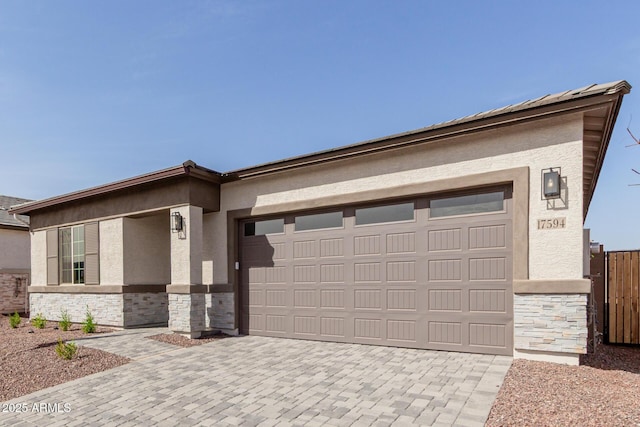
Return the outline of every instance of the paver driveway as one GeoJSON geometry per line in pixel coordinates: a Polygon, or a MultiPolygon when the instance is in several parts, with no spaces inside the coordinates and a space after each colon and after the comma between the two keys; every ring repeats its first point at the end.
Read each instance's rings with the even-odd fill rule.
{"type": "MultiPolygon", "coordinates": [[[[27,425],[69,426],[78,425],[167,425],[240,425],[281,426],[360,425],[483,425],[511,361],[510,357],[443,352],[248,336],[226,339],[191,348],[158,347],[154,341],[131,335],[128,342],[136,344],[144,356],[129,364],[15,399],[9,403],[23,404],[31,410],[34,403],[58,404],[59,412],[0,413],[0,424],[16,426],[27,425]],[[151,352],[144,350],[148,340],[154,348],[151,352]]],[[[99,339],[86,345],[101,347],[99,339]]]]}

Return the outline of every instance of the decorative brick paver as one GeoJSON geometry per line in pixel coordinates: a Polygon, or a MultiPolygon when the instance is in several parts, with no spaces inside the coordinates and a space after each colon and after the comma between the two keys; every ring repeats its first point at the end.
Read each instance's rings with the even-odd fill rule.
{"type": "Polygon", "coordinates": [[[120,350],[137,360],[126,365],[15,399],[9,403],[24,403],[28,409],[35,403],[69,403],[71,412],[54,412],[0,413],[0,425],[90,425],[94,426],[161,425],[334,426],[354,426],[450,425],[483,426],[511,361],[511,357],[431,351],[248,336],[226,339],[190,348],[155,347],[158,343],[125,330],[119,337],[129,339],[128,347],[117,344],[112,336],[91,341],[91,347],[120,350]]]}
{"type": "Polygon", "coordinates": [[[112,333],[92,335],[85,338],[76,339],[75,342],[79,345],[101,350],[136,360],[142,359],[159,354],[180,350],[180,347],[170,344],[146,338],[146,337],[163,333],[171,333],[168,328],[163,327],[151,328],[128,329],[112,333]]]}

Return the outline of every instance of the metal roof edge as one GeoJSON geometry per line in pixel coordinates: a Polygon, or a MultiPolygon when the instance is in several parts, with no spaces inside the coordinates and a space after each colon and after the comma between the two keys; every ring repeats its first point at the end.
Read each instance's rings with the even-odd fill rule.
{"type": "MultiPolygon", "coordinates": [[[[527,100],[520,103],[506,106],[417,129],[361,142],[270,162],[222,173],[223,182],[228,182],[246,178],[278,172],[331,160],[363,154],[386,149],[394,148],[392,141],[418,134],[440,131],[458,126],[469,126],[475,123],[480,124],[484,121],[521,114],[527,111],[559,106],[559,113],[563,111],[561,106],[589,98],[618,94],[624,95],[630,92],[631,86],[626,80],[619,80],[608,83],[588,85],[578,89],[566,91],[553,95],[545,95],[533,100],[527,100]],[[388,141],[388,144],[376,149],[371,147],[388,141]]],[[[524,117],[520,120],[524,120],[530,117],[524,117]]],[[[551,112],[545,115],[557,113],[551,112]]],[[[536,116],[531,114],[531,118],[536,116]]]]}

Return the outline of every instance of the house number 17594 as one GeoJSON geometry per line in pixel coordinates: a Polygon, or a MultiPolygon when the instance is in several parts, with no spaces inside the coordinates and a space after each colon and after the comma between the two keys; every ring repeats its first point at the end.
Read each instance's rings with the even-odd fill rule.
{"type": "Polygon", "coordinates": [[[537,229],[554,229],[565,228],[566,224],[566,217],[561,218],[545,219],[537,219],[537,229]]]}

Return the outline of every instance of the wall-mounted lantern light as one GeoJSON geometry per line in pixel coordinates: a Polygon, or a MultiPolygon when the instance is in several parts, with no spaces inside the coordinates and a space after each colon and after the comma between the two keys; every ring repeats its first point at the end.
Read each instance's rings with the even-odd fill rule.
{"type": "Polygon", "coordinates": [[[556,168],[543,169],[541,173],[542,175],[542,194],[544,199],[549,199],[560,198],[561,192],[561,168],[558,167],[556,168]]]}
{"type": "Polygon", "coordinates": [[[171,231],[174,232],[179,232],[183,230],[183,218],[180,213],[181,212],[175,212],[171,214],[171,231]]]}

